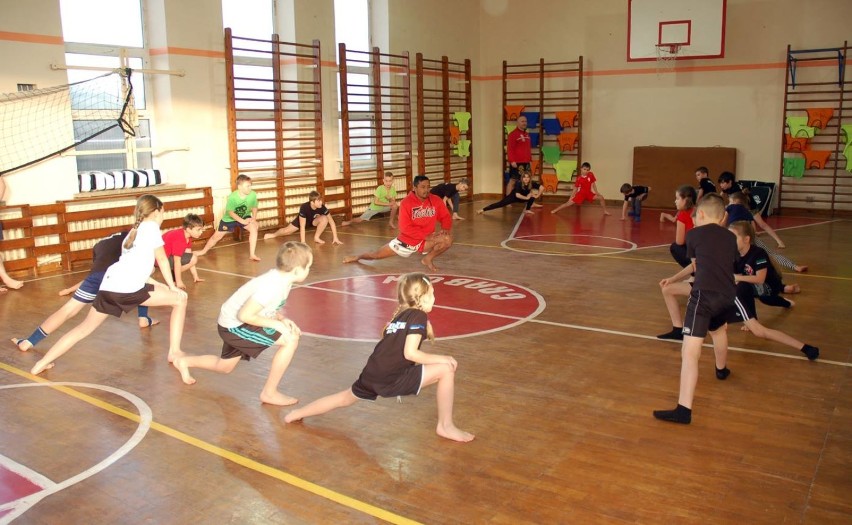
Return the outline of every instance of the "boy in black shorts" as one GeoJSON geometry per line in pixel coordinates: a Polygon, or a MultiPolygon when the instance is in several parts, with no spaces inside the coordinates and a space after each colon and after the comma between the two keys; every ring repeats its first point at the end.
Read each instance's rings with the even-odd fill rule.
{"type": "Polygon", "coordinates": [[[727,321],[731,314],[736,297],[736,287],[734,279],[735,265],[739,257],[736,236],[720,224],[725,212],[725,204],[722,197],[714,193],[700,199],[696,207],[695,228],[686,235],[687,255],[693,262],[677,274],[660,282],[661,287],[687,279],[694,271],[695,277],[689,298],[683,328],[682,363],[678,404],[674,410],[653,411],[657,419],[684,424],[690,424],[694,394],[698,376],[698,364],[704,339],[709,331],[714,345],[717,379],[725,380],[731,372],[726,366],[727,350],[727,321]]]}
{"type": "Polygon", "coordinates": [[[261,352],[271,347],[276,348],[267,380],[260,394],[260,402],[282,406],[295,404],[298,400],[278,391],[278,386],[299,344],[300,330],[294,322],[284,317],[280,310],[284,306],[293,284],[301,282],[308,276],[313,259],[311,248],[303,243],[288,241],[281,246],[276,257],[276,268],[252,279],[237,290],[222,306],[218,320],[218,332],[223,342],[221,355],[182,356],[174,360],[173,364],[178,370],[184,383],[190,386],[196,382],[189,368],[199,368],[225,374],[232,372],[240,361],[258,357],[261,352]]]}
{"type": "Polygon", "coordinates": [[[273,233],[264,235],[264,240],[272,239],[276,237],[289,235],[299,231],[301,242],[304,243],[306,236],[306,229],[311,226],[317,228],[314,237],[315,244],[324,244],[325,242],[320,237],[327,226],[330,227],[332,234],[332,244],[338,245],[343,244],[338,238],[334,219],[325,205],[321,194],[316,191],[311,191],[309,195],[309,200],[301,205],[298,216],[286,227],[280,228],[273,233]]]}

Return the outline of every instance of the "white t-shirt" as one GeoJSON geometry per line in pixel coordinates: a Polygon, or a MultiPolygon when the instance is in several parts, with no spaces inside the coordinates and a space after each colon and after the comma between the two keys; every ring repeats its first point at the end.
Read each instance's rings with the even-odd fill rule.
{"type": "Polygon", "coordinates": [[[108,268],[99,290],[122,293],[131,293],[142,289],[152,272],[155,261],[155,250],[164,245],[159,227],[154,221],[143,221],[139,227],[132,247],[126,250],[122,244],[122,254],[118,261],[108,268]]]}
{"type": "Polygon", "coordinates": [[[249,299],[253,299],[263,307],[259,315],[269,318],[275,318],[276,312],[285,304],[293,283],[275,268],[251,280],[236,291],[222,306],[218,320],[218,324],[227,329],[235,328],[243,324],[238,318],[239,312],[249,299]]]}

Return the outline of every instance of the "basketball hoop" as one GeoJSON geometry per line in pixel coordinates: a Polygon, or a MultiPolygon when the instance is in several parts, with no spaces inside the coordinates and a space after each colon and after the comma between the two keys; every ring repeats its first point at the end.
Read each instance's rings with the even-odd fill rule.
{"type": "Polygon", "coordinates": [[[658,75],[668,71],[673,72],[675,68],[676,61],[681,54],[683,48],[683,44],[655,44],[656,53],[657,71],[658,75]]]}

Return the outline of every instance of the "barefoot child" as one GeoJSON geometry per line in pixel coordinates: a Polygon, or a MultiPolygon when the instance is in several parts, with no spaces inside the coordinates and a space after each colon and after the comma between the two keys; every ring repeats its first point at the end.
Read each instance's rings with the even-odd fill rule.
{"type": "Polygon", "coordinates": [[[232,372],[240,361],[255,358],[266,349],[272,347],[276,348],[268,378],[260,394],[260,402],[282,406],[297,403],[297,399],[278,392],[278,386],[299,344],[300,330],[292,321],[283,317],[279,310],[285,303],[293,284],[304,281],[309,272],[313,259],[311,248],[303,243],[288,241],[281,246],[276,257],[276,268],[256,277],[238,289],[222,306],[218,320],[218,331],[223,343],[221,355],[183,356],[172,362],[180,373],[184,383],[190,385],[196,382],[190,372],[190,368],[199,368],[225,374],[232,372]]]}
{"type": "Polygon", "coordinates": [[[562,209],[576,204],[581,206],[585,201],[592,202],[596,199],[600,201],[605,216],[610,214],[606,209],[605,199],[601,193],[597,190],[596,183],[596,178],[588,162],[584,162],[581,166],[580,174],[577,179],[571,196],[568,201],[556,207],[551,213],[556,213],[562,209]]]}
{"type": "MultiPolygon", "coordinates": [[[[61,290],[60,295],[75,294],[62,307],[51,315],[26,339],[12,338],[11,341],[22,351],[27,351],[36,345],[60,327],[67,321],[78,314],[85,306],[93,302],[99,290],[107,269],[113,264],[118,261],[121,255],[122,245],[129,232],[118,232],[98,242],[93,248],[93,258],[92,267],[87,277],[75,286],[61,290]]],[[[139,305],[137,309],[140,328],[146,328],[160,323],[148,317],[148,307],[139,305]]]]}
{"type": "Polygon", "coordinates": [[[257,220],[258,207],[257,194],[251,189],[252,181],[250,177],[242,174],[235,179],[237,189],[229,195],[224,212],[216,232],[210,237],[202,250],[197,253],[198,257],[203,256],[219,242],[227,233],[232,232],[237,228],[242,228],[249,232],[249,241],[250,259],[254,261],[261,261],[256,254],[256,249],[259,227],[257,220]]]}
{"type": "Polygon", "coordinates": [[[391,321],[385,328],[383,337],[374,350],[360,376],[350,388],[315,401],[304,407],[293,411],[285,416],[285,422],[290,423],[308,417],[320,415],[335,409],[350,406],[359,400],[374,401],[378,396],[387,397],[419,394],[422,387],[437,383],[438,422],[436,431],[439,436],[459,442],[468,442],[474,439],[474,435],[457,428],[453,421],[454,379],[457,363],[453,357],[422,352],[420,347],[424,337],[434,340],[432,327],[427,318],[435,302],[434,287],[423,273],[412,273],[401,276],[397,290],[398,306],[391,321]]]}
{"type": "Polygon", "coordinates": [[[13,289],[19,289],[23,287],[24,283],[15,279],[8,275],[5,269],[4,263],[4,259],[2,254],[0,254],[0,281],[2,281],[2,285],[0,285],[0,292],[5,292],[7,287],[13,289]]]}
{"type": "Polygon", "coordinates": [[[442,199],[448,207],[452,215],[453,220],[465,220],[458,214],[460,203],[460,193],[469,191],[469,181],[466,177],[461,179],[456,183],[441,183],[431,188],[430,193],[436,195],[442,199]]]}
{"type": "Polygon", "coordinates": [[[164,249],[168,258],[174,280],[178,288],[185,289],[182,277],[183,271],[189,269],[195,283],[204,281],[198,276],[196,265],[199,258],[191,251],[192,240],[199,238],[204,228],[204,221],[197,214],[187,214],[184,218],[182,228],[169,231],[163,234],[164,249]]]}
{"type": "Polygon", "coordinates": [[[354,218],[350,221],[343,221],[342,226],[368,221],[373,217],[378,214],[389,212],[389,227],[395,228],[396,217],[399,207],[397,200],[397,192],[393,185],[394,181],[394,174],[389,171],[385,171],[383,178],[383,185],[378,186],[374,193],[374,197],[367,208],[360,217],[354,218]]]}
{"type": "Polygon", "coordinates": [[[167,268],[168,264],[159,227],[163,219],[163,203],[155,196],[148,194],[138,198],[135,211],[136,222],[123,243],[124,252],[118,261],[107,269],[92,306],[83,322],[64,335],[30,371],[36,375],[53,366],[55,360],[67,352],[77,343],[89,335],[111,315],[118,317],[123,313],[139,306],[171,306],[169,354],[167,358],[170,362],[182,354],[180,346],[186,310],[186,292],[177,288],[167,268]],[[149,279],[156,260],[159,264],[161,273],[168,286],[168,291],[162,285],[154,286],[149,279]]]}
{"type": "Polygon", "coordinates": [[[343,244],[338,238],[334,219],[325,205],[321,194],[316,191],[311,191],[309,195],[309,200],[301,205],[298,216],[287,226],[279,229],[274,233],[264,235],[264,240],[268,240],[280,236],[285,236],[300,231],[301,242],[305,243],[307,226],[311,226],[317,228],[314,237],[315,244],[322,244],[326,243],[319,237],[328,225],[331,230],[333,238],[332,243],[336,245],[343,244]]]}

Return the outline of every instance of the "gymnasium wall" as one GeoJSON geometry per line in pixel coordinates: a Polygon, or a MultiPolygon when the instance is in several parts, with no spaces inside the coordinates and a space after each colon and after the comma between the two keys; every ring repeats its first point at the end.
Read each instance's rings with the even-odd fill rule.
{"type": "MultiPolygon", "coordinates": [[[[428,57],[471,58],[473,68],[474,162],[478,193],[499,193],[502,146],[501,62],[569,61],[582,54],[586,63],[583,158],[593,164],[601,189],[610,200],[618,197],[617,187],[630,179],[634,145],[737,147],[737,171],[744,179],[777,180],[786,44],[799,48],[833,47],[851,36],[845,30],[852,15],[852,2],[845,0],[728,0],[726,59],[679,62],[692,70],[658,76],[653,63],[626,63],[627,0],[592,2],[584,0],[438,0],[423,2],[408,0],[373,0],[373,42],[387,52],[421,52],[428,57]]],[[[212,186],[218,196],[229,190],[221,7],[218,0],[142,0],[152,59],[145,67],[185,70],[186,77],[149,77],[149,95],[154,104],[155,164],[167,173],[171,182],[212,186]]],[[[4,1],[0,27],[0,92],[15,92],[17,82],[35,83],[42,87],[66,83],[65,72],[49,70],[49,64],[64,62],[58,0],[33,0],[26,2],[4,1]]],[[[322,40],[326,174],[331,178],[338,168],[337,94],[332,0],[278,0],[281,39],[308,42],[316,37],[322,40]]],[[[67,156],[10,176],[10,203],[40,203],[69,198],[76,189],[74,159],[67,156]]]]}

